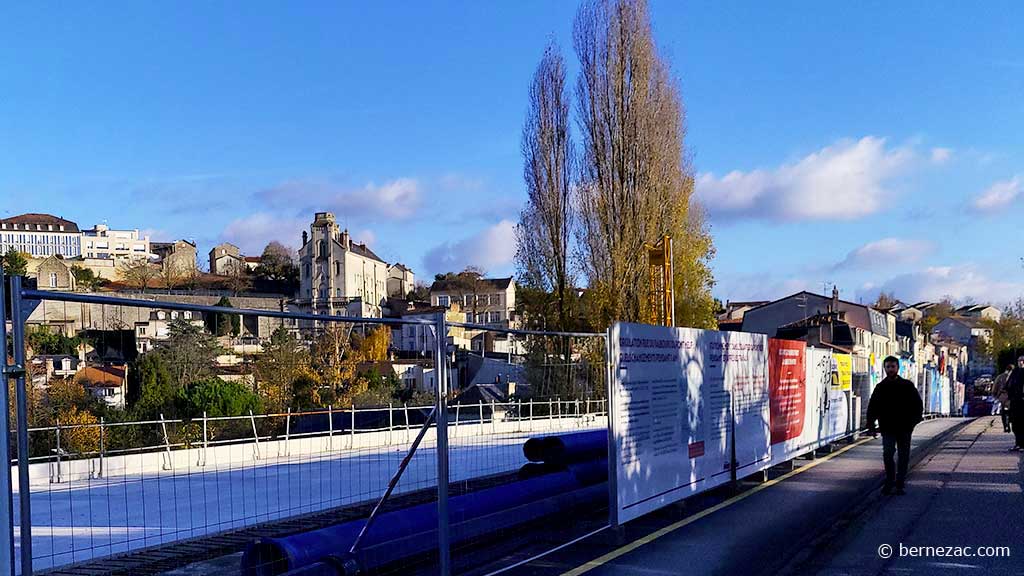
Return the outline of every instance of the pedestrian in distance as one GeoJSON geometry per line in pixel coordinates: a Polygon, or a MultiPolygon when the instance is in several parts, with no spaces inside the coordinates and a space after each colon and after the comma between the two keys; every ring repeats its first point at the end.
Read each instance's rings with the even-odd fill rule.
{"type": "Polygon", "coordinates": [[[1010,405],[1007,387],[1009,377],[1014,368],[1014,364],[1007,364],[1005,371],[996,376],[993,383],[992,396],[994,400],[993,409],[993,414],[1000,414],[1004,432],[1008,433],[1011,432],[1010,415],[1010,405]]]}
{"type": "Polygon", "coordinates": [[[1008,379],[1006,390],[1010,405],[1010,414],[1011,426],[1015,439],[1015,443],[1010,451],[1019,451],[1024,449],[1024,354],[1018,358],[1017,365],[1011,373],[1008,379]]]}
{"type": "Polygon", "coordinates": [[[882,362],[886,377],[876,385],[868,404],[867,417],[868,432],[873,436],[877,436],[876,430],[881,432],[883,444],[883,458],[886,477],[882,492],[887,495],[892,493],[894,488],[897,495],[905,495],[905,481],[909,464],[909,456],[912,432],[923,419],[923,403],[916,387],[912,382],[899,376],[899,359],[889,356],[882,362]]]}

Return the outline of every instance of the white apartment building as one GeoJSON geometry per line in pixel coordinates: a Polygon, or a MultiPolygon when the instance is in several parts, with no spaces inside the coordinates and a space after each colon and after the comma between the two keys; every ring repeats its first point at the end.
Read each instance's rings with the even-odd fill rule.
{"type": "Polygon", "coordinates": [[[103,224],[97,224],[91,229],[82,231],[81,254],[84,258],[106,260],[148,259],[155,258],[150,249],[150,238],[141,234],[138,229],[128,230],[114,230],[103,224]]]}
{"type": "Polygon", "coordinates": [[[36,258],[45,258],[49,256],[61,256],[65,258],[73,258],[81,255],[81,233],[76,223],[48,214],[28,213],[0,220],[0,252],[5,253],[12,249],[28,254],[36,258]]]}
{"type": "Polygon", "coordinates": [[[365,245],[353,241],[347,230],[340,229],[332,213],[318,211],[311,226],[309,235],[303,232],[302,246],[299,250],[300,288],[296,303],[302,311],[330,315],[352,313],[362,316],[381,317],[383,305],[387,297],[388,265],[365,245]],[[358,300],[359,305],[349,306],[358,300]]]}

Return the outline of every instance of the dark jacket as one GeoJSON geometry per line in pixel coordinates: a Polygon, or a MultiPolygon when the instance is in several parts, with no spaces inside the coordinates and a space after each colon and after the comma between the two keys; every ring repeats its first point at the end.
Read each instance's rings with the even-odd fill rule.
{"type": "Polygon", "coordinates": [[[874,430],[876,419],[878,422],[878,428],[883,434],[911,432],[915,426],[923,420],[923,403],[916,386],[907,379],[897,376],[893,378],[886,378],[877,384],[870,398],[867,414],[867,423],[869,430],[874,430]]]}
{"type": "Polygon", "coordinates": [[[1011,403],[1018,402],[1024,403],[1024,370],[1018,366],[1013,369],[1008,379],[1006,389],[1011,403]]]}

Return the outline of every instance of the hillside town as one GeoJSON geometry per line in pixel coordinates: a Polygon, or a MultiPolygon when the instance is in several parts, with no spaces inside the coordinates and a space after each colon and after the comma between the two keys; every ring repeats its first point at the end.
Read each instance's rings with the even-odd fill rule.
{"type": "MultiPolygon", "coordinates": [[[[95,292],[127,298],[357,318],[433,319],[442,312],[450,323],[471,323],[476,328],[453,326],[447,340],[459,359],[454,377],[458,394],[467,400],[534,397],[546,386],[530,382],[524,367],[525,345],[511,335],[486,328],[520,329],[528,319],[512,278],[484,278],[475,270],[438,274],[430,286],[418,281],[413,270],[401,262],[388,263],[340,227],[333,213],[317,212],[300,238],[271,243],[261,255],[248,255],[229,242],[211,247],[204,261],[192,240],[155,240],[135,229],[114,229],[100,223],[86,230],[73,221],[47,214],[25,214],[0,220],[0,246],[8,271],[20,257],[28,280],[41,290],[95,292]],[[296,252],[284,247],[290,241],[300,246],[296,252]]],[[[852,355],[853,388],[865,390],[883,378],[882,359],[891,355],[900,357],[903,374],[924,389],[943,381],[955,391],[954,405],[964,405],[967,384],[988,382],[998,370],[984,347],[1003,314],[996,306],[977,304],[955,307],[947,302],[890,302],[874,306],[841,299],[838,286],[829,296],[803,291],[773,301],[725,302],[717,317],[719,330],[762,333],[852,355]]],[[[260,388],[258,364],[267,344],[283,330],[301,339],[303,322],[266,316],[235,317],[227,331],[214,326],[217,316],[198,312],[91,304],[58,306],[43,301],[28,317],[29,342],[43,342],[30,350],[34,384],[43,392],[55,381],[72,381],[105,407],[125,411],[143,398],[142,383],[130,373],[139,358],[165,345],[178,324],[215,335],[219,346],[207,376],[239,384],[255,394],[260,388]]],[[[381,354],[361,360],[406,395],[432,393],[435,377],[431,355],[435,342],[429,325],[392,325],[381,354]]],[[[388,396],[346,397],[345,402],[383,402],[388,396]]],[[[292,400],[263,407],[281,409],[302,404],[292,400]]],[[[592,388],[584,393],[600,396],[603,392],[592,388]]]]}

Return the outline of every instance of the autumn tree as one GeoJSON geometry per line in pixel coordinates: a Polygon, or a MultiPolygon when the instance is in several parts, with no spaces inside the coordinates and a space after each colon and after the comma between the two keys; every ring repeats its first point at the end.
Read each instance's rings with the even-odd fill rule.
{"type": "Polygon", "coordinates": [[[1024,352],[1024,297],[1007,306],[998,322],[987,319],[982,320],[982,325],[991,331],[991,336],[982,342],[984,355],[997,363],[997,372],[1002,370],[1008,364],[1014,363],[1018,354],[1024,352]]]}
{"type": "Polygon", "coordinates": [[[709,263],[715,252],[702,210],[692,199],[695,179],[684,149],[685,128],[683,107],[676,82],[653,40],[646,3],[642,0],[588,0],[579,8],[574,27],[574,46],[581,65],[576,94],[582,145],[578,205],[580,209],[580,237],[584,269],[591,290],[597,292],[595,321],[601,327],[613,320],[641,320],[649,292],[645,248],[666,234],[673,239],[675,309],[677,324],[699,327],[714,327],[714,304],[710,291],[713,281],[709,263]]]}
{"type": "Polygon", "coordinates": [[[566,330],[569,322],[568,297],[573,281],[570,265],[570,246],[574,222],[574,212],[571,199],[573,160],[569,123],[570,106],[567,88],[565,63],[557,46],[553,42],[547,47],[535,73],[529,92],[529,110],[523,129],[521,147],[524,163],[524,176],[528,197],[516,230],[517,242],[516,260],[520,285],[551,295],[557,317],[551,327],[566,330]]]}
{"type": "MultiPolygon", "coordinates": [[[[311,395],[312,391],[319,383],[309,368],[310,357],[308,351],[303,348],[295,337],[285,326],[277,326],[255,364],[256,387],[266,409],[273,412],[279,412],[292,405],[297,381],[300,388],[308,385],[309,390],[306,395],[311,395]]],[[[309,403],[302,401],[302,407],[309,407],[309,403]]],[[[298,395],[303,395],[303,391],[298,391],[298,395]]]]}
{"type": "Polygon", "coordinates": [[[930,334],[936,325],[944,319],[954,315],[956,308],[950,296],[946,296],[940,301],[925,310],[920,325],[923,334],[930,334]]]}
{"type": "Polygon", "coordinates": [[[148,261],[139,259],[124,260],[118,267],[117,274],[127,284],[144,292],[151,284],[156,279],[162,274],[162,268],[151,264],[148,261]]]}

